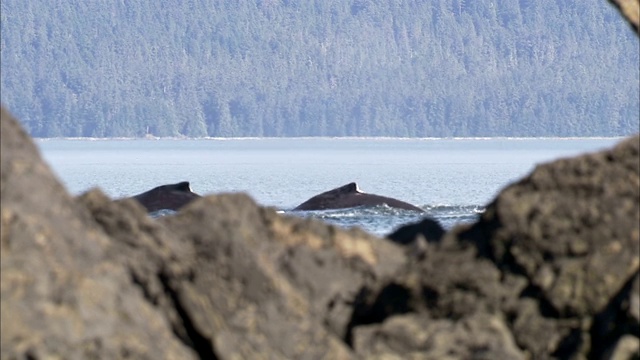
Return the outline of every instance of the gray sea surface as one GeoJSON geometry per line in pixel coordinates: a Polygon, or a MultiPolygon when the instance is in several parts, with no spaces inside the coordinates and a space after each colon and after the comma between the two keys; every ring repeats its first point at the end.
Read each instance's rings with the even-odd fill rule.
{"type": "Polygon", "coordinates": [[[448,229],[456,224],[474,221],[501,189],[531,172],[537,164],[608,148],[619,142],[621,138],[497,138],[432,139],[364,138],[269,138],[211,139],[40,139],[36,141],[44,157],[70,192],[75,195],[97,187],[113,198],[132,196],[163,184],[190,181],[193,191],[203,195],[225,192],[246,192],[261,205],[274,207],[285,213],[316,217],[343,227],[359,226],[374,234],[385,235],[402,225],[429,216],[438,220],[448,229]],[[389,208],[385,206],[325,211],[295,212],[290,210],[310,197],[350,182],[356,182],[362,191],[396,198],[417,205],[425,210],[425,214],[389,208]]]}

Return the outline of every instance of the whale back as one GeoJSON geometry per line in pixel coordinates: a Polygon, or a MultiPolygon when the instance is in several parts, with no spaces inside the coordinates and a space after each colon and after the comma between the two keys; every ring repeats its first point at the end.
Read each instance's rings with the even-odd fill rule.
{"type": "Polygon", "coordinates": [[[375,206],[385,204],[391,207],[423,212],[423,210],[413,205],[396,199],[372,194],[361,192],[356,182],[352,182],[342,186],[322,193],[313,197],[294,208],[294,211],[300,211],[319,210],[349,208],[363,206],[375,206]]]}
{"type": "Polygon", "coordinates": [[[200,196],[192,191],[188,180],[174,184],[161,185],[146,192],[133,196],[132,199],[134,199],[146,208],[148,212],[152,212],[160,210],[167,209],[176,211],[195,199],[199,198],[200,196]]]}
{"type": "Polygon", "coordinates": [[[353,182],[342,186],[322,193],[313,197],[298,206],[293,210],[319,210],[339,208],[335,204],[343,203],[345,199],[352,195],[360,193],[357,183],[353,182]]]}

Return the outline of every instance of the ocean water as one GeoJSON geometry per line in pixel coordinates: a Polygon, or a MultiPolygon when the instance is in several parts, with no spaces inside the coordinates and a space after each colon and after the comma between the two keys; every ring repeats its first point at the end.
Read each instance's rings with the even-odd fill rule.
{"type": "Polygon", "coordinates": [[[501,189],[510,183],[527,175],[538,164],[608,148],[619,142],[622,138],[544,138],[428,139],[366,138],[262,138],[255,139],[40,139],[36,141],[45,159],[69,191],[75,196],[96,186],[113,198],[132,196],[163,184],[190,181],[193,191],[203,195],[225,192],[246,192],[260,205],[274,207],[283,212],[297,216],[312,216],[343,227],[359,226],[374,234],[385,235],[404,224],[417,221],[427,216],[437,219],[446,229],[460,223],[474,221],[501,189]],[[369,208],[300,212],[290,211],[311,196],[356,181],[362,191],[396,198],[416,205],[425,210],[424,214],[381,206],[369,208]]]}

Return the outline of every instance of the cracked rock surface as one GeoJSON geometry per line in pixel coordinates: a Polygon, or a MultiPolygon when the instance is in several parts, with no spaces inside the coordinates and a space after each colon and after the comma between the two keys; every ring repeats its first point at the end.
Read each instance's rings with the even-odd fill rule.
{"type": "Polygon", "coordinates": [[[105,233],[86,208],[67,193],[40,157],[36,148],[27,135],[3,108],[1,116],[1,219],[0,256],[1,280],[0,355],[3,359],[18,358],[58,358],[75,359],[98,358],[138,358],[142,359],[175,358],[195,358],[196,354],[175,336],[168,314],[160,312],[145,298],[141,288],[132,281],[131,273],[125,268],[111,238],[105,233]]]}

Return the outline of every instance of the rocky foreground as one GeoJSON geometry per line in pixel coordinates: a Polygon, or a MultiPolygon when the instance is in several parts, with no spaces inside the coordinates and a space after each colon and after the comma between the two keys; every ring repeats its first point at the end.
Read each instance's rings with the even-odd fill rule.
{"type": "MultiPolygon", "coordinates": [[[[96,189],[76,198],[70,196],[43,161],[35,145],[15,120],[2,108],[0,123],[1,188],[0,267],[0,359],[556,359],[640,359],[640,136],[631,137],[610,150],[540,165],[527,177],[503,190],[475,224],[457,227],[446,233],[430,219],[399,229],[384,240],[358,230],[343,230],[316,220],[282,216],[242,194],[220,194],[194,200],[176,215],[153,220],[135,199],[113,201],[96,189]]],[[[640,19],[640,0],[611,0],[637,33],[640,19]]]]}
{"type": "Polygon", "coordinates": [[[96,189],[76,198],[69,195],[44,162],[30,138],[4,109],[1,116],[1,359],[356,359],[537,359],[554,358],[595,359],[636,359],[640,357],[640,139],[637,135],[606,151],[542,165],[527,177],[503,190],[477,223],[439,234],[429,221],[405,229],[399,242],[378,238],[358,230],[343,230],[316,220],[283,216],[242,194],[212,195],[193,201],[176,215],[155,220],[133,199],[113,201],[96,189]]]}

